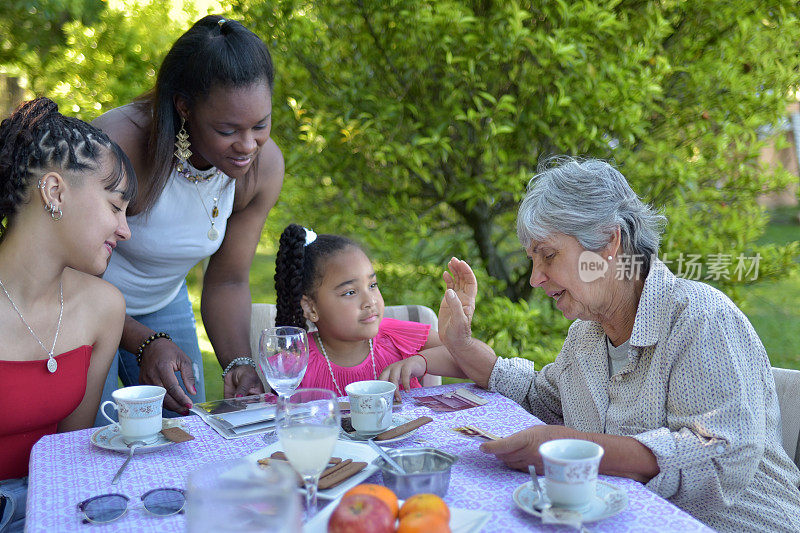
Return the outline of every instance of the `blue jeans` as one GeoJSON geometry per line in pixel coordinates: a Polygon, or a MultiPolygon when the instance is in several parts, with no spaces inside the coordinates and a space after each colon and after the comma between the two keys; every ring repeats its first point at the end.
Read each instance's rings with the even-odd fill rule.
{"type": "Polygon", "coordinates": [[[19,478],[0,481],[0,497],[5,499],[3,510],[0,514],[0,533],[20,533],[24,531],[28,477],[19,478]]]}
{"type": "MultiPolygon", "coordinates": [[[[157,332],[167,332],[173,341],[192,360],[197,394],[188,394],[180,376],[180,372],[176,372],[176,378],[193,403],[205,402],[205,394],[202,355],[199,348],[196,330],[196,323],[185,281],[176,297],[165,307],[152,313],[131,317],[157,332]]],[[[135,355],[120,348],[112,364],[103,389],[101,402],[112,399],[111,394],[117,387],[117,377],[122,380],[123,386],[139,385],[139,370],[135,355]]],[[[105,426],[109,422],[98,411],[94,426],[105,426]]],[[[183,416],[178,413],[164,409],[163,417],[183,416]]]]}

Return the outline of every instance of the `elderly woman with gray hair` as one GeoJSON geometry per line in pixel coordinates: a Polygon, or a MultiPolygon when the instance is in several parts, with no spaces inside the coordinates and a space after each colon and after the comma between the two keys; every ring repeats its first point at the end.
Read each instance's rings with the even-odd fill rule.
{"type": "Polygon", "coordinates": [[[488,346],[472,337],[470,326],[478,284],[468,264],[453,258],[444,277],[448,287],[442,305],[439,334],[457,366],[475,382],[515,400],[545,423],[480,447],[513,468],[524,469],[531,464],[542,470],[539,444],[559,437],[591,440],[605,447],[599,473],[634,478],[713,528],[728,531],[800,531],[800,473],[782,448],[780,414],[770,363],[760,340],[743,313],[722,293],[708,285],[675,277],[657,257],[664,218],[642,203],[620,172],[603,161],[560,159],[533,178],[518,213],[517,233],[533,263],[530,284],[545,291],[565,317],[575,320],[555,361],[536,372],[531,360],[498,358],[488,346]]]}

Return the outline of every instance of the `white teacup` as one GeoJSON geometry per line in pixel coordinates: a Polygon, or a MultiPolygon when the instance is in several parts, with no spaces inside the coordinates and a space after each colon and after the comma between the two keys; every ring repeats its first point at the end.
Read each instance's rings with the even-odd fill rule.
{"type": "Polygon", "coordinates": [[[112,393],[113,401],[106,401],[101,404],[100,411],[113,425],[117,426],[125,442],[142,441],[149,443],[156,442],[158,433],[162,430],[162,404],[167,389],[159,386],[140,385],[121,388],[112,393]],[[117,411],[119,422],[109,417],[105,410],[106,405],[111,406],[117,411]]]}
{"type": "Polygon", "coordinates": [[[392,407],[393,399],[396,389],[396,385],[388,381],[374,380],[353,382],[344,388],[349,398],[351,415],[351,422],[353,427],[359,434],[368,435],[375,435],[390,428],[392,420],[392,407]]]}
{"type": "Polygon", "coordinates": [[[589,504],[596,493],[596,486],[599,464],[604,452],[603,448],[597,444],[586,440],[572,439],[558,439],[545,442],[539,448],[539,452],[543,459],[545,474],[545,489],[548,497],[554,506],[575,509],[581,508],[589,504]]]}

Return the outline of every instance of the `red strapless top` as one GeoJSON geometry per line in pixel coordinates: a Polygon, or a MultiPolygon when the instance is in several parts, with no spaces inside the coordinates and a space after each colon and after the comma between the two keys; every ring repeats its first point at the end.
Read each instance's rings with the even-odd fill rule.
{"type": "Polygon", "coordinates": [[[0,417],[0,480],[27,476],[30,452],[34,444],[44,435],[56,433],[58,424],[78,407],[86,391],[88,370],[91,358],[92,346],[86,345],[55,356],[58,364],[57,371],[52,375],[46,368],[46,360],[24,361],[12,361],[0,360],[0,405],[3,411],[0,417]]]}

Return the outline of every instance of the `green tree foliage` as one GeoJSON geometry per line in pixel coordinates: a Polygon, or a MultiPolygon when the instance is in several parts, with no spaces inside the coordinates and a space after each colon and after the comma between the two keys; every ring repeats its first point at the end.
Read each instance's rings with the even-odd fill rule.
{"type": "MultiPolygon", "coordinates": [[[[782,169],[766,169],[758,163],[758,152],[795,90],[800,69],[800,27],[795,1],[761,3],[720,0],[643,2],[630,0],[524,1],[459,0],[366,2],[362,0],[229,0],[229,11],[268,41],[277,68],[272,132],[286,156],[287,177],[279,203],[267,224],[271,241],[286,222],[297,221],[321,231],[348,234],[366,243],[376,261],[388,302],[422,302],[436,308],[442,291],[438,273],[452,254],[472,261],[482,287],[475,333],[505,355],[533,355],[539,363],[552,358],[568,324],[527,282],[530,267],[514,235],[514,217],[526,183],[544,156],[565,153],[614,160],[642,196],[670,218],[662,252],[671,257],[681,254],[761,255],[759,278],[785,276],[798,247],[757,247],[766,219],[755,201],[757,194],[784,186],[789,177],[782,169]]],[[[88,119],[152,87],[156,67],[172,40],[193,21],[192,9],[170,9],[168,3],[137,1],[114,6],[92,0],[52,0],[36,3],[11,0],[0,5],[0,70],[24,75],[35,93],[51,95],[67,110],[88,119]]],[[[739,284],[735,278],[718,283],[734,297],[739,284]]]]}
{"type": "Polygon", "coordinates": [[[167,49],[198,15],[192,4],[174,6],[168,2],[151,2],[139,0],[109,4],[98,0],[42,0],[35,2],[13,0],[0,7],[0,27],[2,31],[0,45],[0,70],[21,77],[30,95],[45,95],[55,100],[64,112],[88,120],[112,108],[126,103],[153,86],[157,69],[167,49]]]}
{"type": "Polygon", "coordinates": [[[48,60],[49,54],[64,47],[67,42],[67,33],[65,26],[76,21],[89,25],[95,22],[103,8],[103,2],[99,0],[41,0],[37,1],[21,0],[6,0],[0,8],[0,34],[3,38],[0,42],[0,65],[7,67],[14,66],[26,72],[40,72],[44,63],[48,60]]]}
{"type": "MultiPolygon", "coordinates": [[[[724,255],[731,257],[731,279],[718,281],[734,297],[738,280],[732,271],[738,256],[761,254],[759,278],[785,275],[799,249],[755,246],[767,219],[754,200],[763,192],[785,186],[790,176],[781,169],[768,169],[758,163],[764,128],[777,123],[796,87],[800,61],[796,48],[800,33],[795,2],[658,2],[585,0],[573,2],[471,1],[465,0],[365,2],[361,0],[318,2],[291,0],[272,2],[239,0],[234,7],[258,33],[270,39],[278,70],[274,127],[287,157],[288,180],[285,213],[315,228],[356,234],[389,262],[431,265],[436,273],[452,254],[468,258],[479,271],[484,294],[507,298],[479,305],[478,330],[510,353],[525,352],[521,339],[549,332],[513,330],[513,340],[504,340],[509,323],[523,323],[535,312],[553,311],[541,297],[530,299],[529,268],[514,234],[514,216],[526,183],[543,157],[562,153],[607,158],[617,163],[639,194],[667,214],[669,222],[662,252],[674,258],[679,254],[724,255]]],[[[392,282],[392,288],[429,286],[414,273],[392,282]]],[[[439,293],[433,286],[427,303],[434,306],[439,293]]]]}

